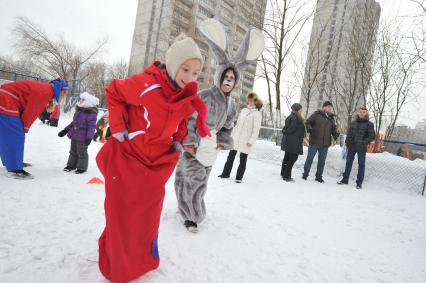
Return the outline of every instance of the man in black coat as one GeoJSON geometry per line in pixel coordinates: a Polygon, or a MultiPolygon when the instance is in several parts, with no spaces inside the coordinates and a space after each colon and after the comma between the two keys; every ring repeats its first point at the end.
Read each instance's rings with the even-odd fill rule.
{"type": "Polygon", "coordinates": [[[328,149],[331,145],[332,141],[332,136],[336,141],[339,136],[336,125],[333,112],[333,105],[329,100],[323,103],[323,109],[315,112],[306,120],[306,128],[308,133],[310,133],[309,140],[308,156],[307,156],[304,167],[304,171],[302,178],[306,180],[309,174],[313,160],[318,151],[318,162],[315,180],[321,183],[325,183],[322,177],[324,169],[326,157],[327,157],[328,149]]]}
{"type": "Polygon", "coordinates": [[[375,140],[374,124],[369,121],[368,110],[364,107],[362,107],[358,110],[356,120],[352,122],[347,135],[345,142],[347,146],[347,154],[345,171],[343,175],[343,179],[337,183],[340,184],[348,184],[348,182],[352,167],[355,156],[357,153],[359,166],[358,169],[358,173],[356,182],[357,186],[357,189],[361,189],[363,180],[364,180],[365,168],[366,154],[368,145],[375,140]]]}
{"type": "Polygon", "coordinates": [[[282,131],[283,135],[281,145],[281,149],[285,151],[285,155],[282,164],[281,171],[281,175],[284,181],[290,182],[295,180],[291,179],[291,174],[293,166],[297,160],[299,155],[303,155],[303,140],[305,136],[305,128],[304,121],[301,115],[302,107],[299,103],[296,103],[291,106],[292,112],[285,121],[285,125],[282,131]]]}

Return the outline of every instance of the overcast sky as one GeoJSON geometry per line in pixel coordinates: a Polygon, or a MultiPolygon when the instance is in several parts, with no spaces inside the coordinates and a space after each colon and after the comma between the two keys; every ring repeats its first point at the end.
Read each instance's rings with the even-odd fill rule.
{"type": "MultiPolygon", "coordinates": [[[[109,46],[107,51],[104,55],[105,59],[110,62],[122,59],[128,60],[130,56],[131,45],[136,14],[137,0],[77,0],[69,1],[47,0],[0,0],[2,7],[0,11],[0,55],[13,55],[13,37],[12,30],[16,16],[26,16],[44,28],[49,35],[64,34],[67,39],[80,47],[90,47],[99,39],[107,36],[109,40],[109,46]]],[[[382,18],[393,18],[397,16],[408,16],[413,14],[414,5],[408,0],[378,0],[382,6],[382,18]]],[[[413,105],[404,114],[404,123],[414,126],[415,122],[426,118],[426,93],[424,93],[417,104],[413,105]]],[[[263,87],[256,83],[255,88],[260,91],[263,87]]],[[[310,26],[306,30],[306,36],[310,35],[310,26]]]]}

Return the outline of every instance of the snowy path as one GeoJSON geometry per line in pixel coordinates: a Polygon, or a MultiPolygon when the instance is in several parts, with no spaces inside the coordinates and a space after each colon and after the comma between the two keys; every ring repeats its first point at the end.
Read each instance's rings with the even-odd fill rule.
{"type": "MultiPolygon", "coordinates": [[[[397,282],[426,283],[426,198],[413,193],[366,184],[365,189],[358,191],[352,186],[341,187],[335,184],[336,177],[326,176],[326,185],[299,179],[299,167],[294,174],[297,183],[287,184],[278,177],[279,169],[278,163],[249,159],[244,183],[238,185],[232,180],[217,179],[226,156],[224,152],[212,172],[210,186],[206,199],[208,217],[200,227],[200,234],[189,234],[178,218],[172,178],[167,185],[167,192],[160,230],[160,248],[161,264],[159,269],[143,277],[138,282],[282,282],[397,282]]],[[[36,123],[27,137],[26,160],[35,166],[27,169],[37,177],[32,181],[18,181],[4,177],[4,169],[0,169],[0,282],[104,282],[97,268],[97,239],[103,227],[103,186],[85,184],[91,177],[100,176],[94,162],[94,157],[101,144],[91,144],[90,149],[91,162],[89,172],[81,176],[62,171],[68,155],[69,139],[56,137],[58,130],[36,123]]],[[[262,150],[267,146],[274,147],[262,142],[262,150]]]]}

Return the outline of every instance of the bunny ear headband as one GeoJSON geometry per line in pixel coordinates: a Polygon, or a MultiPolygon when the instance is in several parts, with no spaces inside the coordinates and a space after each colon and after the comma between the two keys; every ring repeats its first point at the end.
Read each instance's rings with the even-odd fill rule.
{"type": "Polygon", "coordinates": [[[203,21],[199,26],[199,30],[204,37],[211,49],[219,66],[235,67],[236,71],[239,72],[250,64],[256,62],[258,57],[260,56],[263,51],[265,46],[265,42],[263,34],[260,30],[252,27],[246,32],[245,36],[233,58],[229,54],[226,33],[222,24],[216,19],[211,18],[203,21]]]}

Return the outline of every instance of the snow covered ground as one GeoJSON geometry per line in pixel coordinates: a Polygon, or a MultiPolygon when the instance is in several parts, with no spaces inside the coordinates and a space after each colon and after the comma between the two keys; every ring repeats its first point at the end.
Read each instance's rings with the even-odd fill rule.
{"type": "MultiPolygon", "coordinates": [[[[375,179],[369,174],[363,190],[355,190],[353,184],[341,187],[336,184],[338,171],[342,164],[338,149],[331,149],[324,184],[300,179],[303,157],[297,162],[294,174],[296,183],[285,183],[279,178],[280,164],[283,154],[271,143],[259,142],[250,158],[243,184],[237,184],[232,180],[217,179],[226,158],[226,153],[222,153],[212,173],[206,199],[208,217],[200,226],[200,234],[188,233],[179,220],[173,186],[173,178],[168,182],[159,240],[161,263],[159,269],[141,278],[137,282],[319,282],[397,282],[426,283],[426,198],[396,181],[375,179]]],[[[26,140],[26,161],[35,165],[27,169],[37,178],[30,181],[20,181],[4,177],[5,170],[0,168],[0,282],[103,282],[97,267],[97,239],[104,226],[103,207],[104,192],[102,185],[86,185],[89,178],[101,176],[93,160],[101,144],[92,144],[89,149],[91,159],[88,173],[81,175],[63,172],[68,154],[69,140],[56,135],[60,129],[41,125],[37,120],[26,140]]],[[[66,122],[62,119],[59,126],[64,126],[66,122]]],[[[367,162],[377,157],[368,156],[367,162]]]]}

